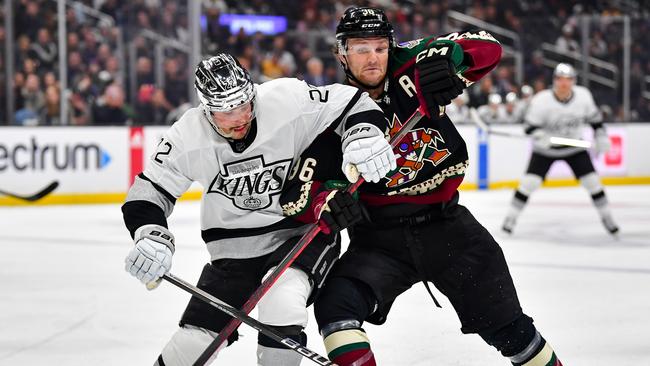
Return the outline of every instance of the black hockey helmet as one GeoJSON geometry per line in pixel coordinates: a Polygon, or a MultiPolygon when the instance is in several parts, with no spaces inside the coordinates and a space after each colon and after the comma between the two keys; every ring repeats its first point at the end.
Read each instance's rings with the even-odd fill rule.
{"type": "Polygon", "coordinates": [[[339,52],[345,50],[346,41],[349,38],[387,37],[389,41],[389,47],[392,49],[395,45],[394,30],[383,10],[377,8],[367,7],[351,7],[346,10],[342,16],[336,28],[336,35],[337,45],[339,52]]]}

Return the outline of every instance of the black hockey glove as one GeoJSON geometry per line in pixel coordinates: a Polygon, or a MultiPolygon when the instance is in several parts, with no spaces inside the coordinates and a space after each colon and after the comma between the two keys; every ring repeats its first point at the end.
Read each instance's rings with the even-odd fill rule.
{"type": "Polygon", "coordinates": [[[419,53],[416,57],[416,66],[415,75],[418,85],[418,92],[421,103],[425,103],[425,108],[430,117],[439,114],[439,106],[446,106],[455,98],[462,93],[465,86],[464,82],[456,75],[456,69],[455,65],[462,63],[463,52],[461,47],[453,41],[436,41],[428,48],[419,53]]]}
{"type": "Polygon", "coordinates": [[[328,234],[340,231],[360,221],[364,218],[364,211],[360,203],[351,196],[348,192],[333,190],[328,192],[323,205],[321,209],[318,224],[324,234],[328,234]]]}

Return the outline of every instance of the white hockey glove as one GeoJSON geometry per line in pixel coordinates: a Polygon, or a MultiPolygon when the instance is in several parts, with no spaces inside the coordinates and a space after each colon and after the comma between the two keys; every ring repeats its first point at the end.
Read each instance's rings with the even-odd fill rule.
{"type": "Polygon", "coordinates": [[[609,137],[607,133],[603,128],[600,128],[595,131],[595,149],[598,154],[605,153],[609,151],[611,147],[611,143],[609,137]]]}
{"type": "Polygon", "coordinates": [[[159,282],[160,278],[171,270],[172,262],[172,257],[175,248],[173,235],[165,228],[159,225],[145,225],[137,229],[134,236],[135,245],[125,259],[125,270],[142,282],[150,290],[156,288],[159,282]]]}
{"type": "Polygon", "coordinates": [[[376,126],[366,123],[361,123],[353,127],[345,132],[342,139],[343,159],[342,169],[349,181],[353,183],[357,181],[359,174],[367,181],[377,183],[390,171],[396,168],[396,158],[390,145],[386,139],[383,132],[376,126]]]}
{"type": "Polygon", "coordinates": [[[542,129],[537,129],[532,132],[531,136],[533,140],[533,146],[536,148],[544,150],[549,149],[550,149],[552,145],[550,141],[550,136],[542,129]]]}

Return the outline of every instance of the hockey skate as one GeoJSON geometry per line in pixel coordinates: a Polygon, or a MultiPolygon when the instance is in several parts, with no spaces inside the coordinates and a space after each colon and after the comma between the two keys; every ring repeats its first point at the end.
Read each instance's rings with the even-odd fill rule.
{"type": "Polygon", "coordinates": [[[507,216],[502,226],[502,230],[507,233],[510,234],[512,234],[512,232],[516,223],[516,217],[511,216],[507,216]]]}
{"type": "Polygon", "coordinates": [[[611,215],[605,215],[601,217],[601,220],[604,226],[609,233],[616,236],[619,230],[619,228],[614,221],[611,215]]]}

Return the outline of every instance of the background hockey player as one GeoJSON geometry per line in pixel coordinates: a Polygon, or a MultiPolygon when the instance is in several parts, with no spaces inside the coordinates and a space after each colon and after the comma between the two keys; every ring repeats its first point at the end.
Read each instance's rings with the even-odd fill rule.
{"type": "Polygon", "coordinates": [[[515,92],[510,92],[506,94],[505,98],[502,98],[500,94],[493,93],[488,96],[488,104],[477,108],[477,112],[483,122],[489,125],[498,124],[517,124],[522,122],[526,106],[524,101],[519,100],[515,92]]]}
{"type": "Polygon", "coordinates": [[[446,106],[445,112],[450,120],[455,123],[459,124],[466,123],[471,123],[470,116],[470,110],[468,105],[469,99],[469,95],[466,90],[461,94],[452,100],[452,103],[446,106]]]}
{"type": "MultiPolygon", "coordinates": [[[[360,198],[367,208],[371,221],[357,224],[349,230],[350,246],[334,267],[315,305],[315,314],[329,357],[339,365],[373,365],[377,363],[362,325],[366,321],[376,324],[384,323],[395,298],[418,282],[423,281],[432,296],[427,280],[431,282],[448,297],[459,317],[463,333],[477,333],[489,344],[495,347],[515,365],[538,366],[561,366],[550,346],[537,331],[531,318],[523,313],[501,249],[492,237],[458,201],[458,189],[468,165],[468,156],[465,143],[447,116],[439,117],[439,106],[446,105],[469,85],[493,69],[500,59],[501,47],[491,35],[483,31],[458,33],[439,38],[431,37],[395,45],[392,27],[381,9],[362,7],[345,10],[336,30],[338,56],[351,84],[369,92],[382,108],[390,122],[389,134],[393,134],[420,105],[427,106],[427,114],[395,149],[398,166],[377,183],[364,183],[360,188],[360,198]]],[[[331,162],[333,152],[341,148],[333,138],[329,149],[312,147],[305,153],[325,154],[305,157],[301,161],[310,161],[310,170],[329,169],[332,177],[338,173],[338,164],[331,162]]],[[[293,203],[306,201],[302,195],[313,184],[310,177],[303,177],[304,182],[292,182],[298,189],[287,190],[283,198],[284,206],[294,207],[293,203]]],[[[324,179],[328,174],[314,173],[313,179],[324,179]]],[[[292,210],[299,217],[310,210],[292,210]]]]}
{"type": "Polygon", "coordinates": [[[502,103],[503,99],[500,94],[496,93],[491,93],[488,97],[488,104],[477,107],[477,112],[481,118],[486,124],[491,125],[496,124],[505,123],[506,118],[506,114],[505,107],[502,103]]]}
{"type": "Polygon", "coordinates": [[[553,136],[581,139],[585,125],[590,125],[594,131],[595,150],[598,154],[607,152],[610,147],[610,141],[602,122],[602,117],[590,91],[584,87],[575,85],[576,71],[570,64],[561,63],[556,66],[553,75],[553,88],[539,92],[532,98],[525,116],[526,132],[533,137],[533,150],[527,170],[514,195],[509,211],[502,227],[505,232],[512,233],[518,217],[525,206],[530,196],[542,183],[552,164],[557,160],[565,160],[581,185],[587,189],[597,209],[603,224],[609,233],[616,234],[619,229],[612,217],[603,187],[591,161],[589,154],[584,148],[552,145],[549,138],[553,136]]]}
{"type": "MultiPolygon", "coordinates": [[[[171,268],[175,244],[166,219],[171,213],[176,200],[196,181],[204,187],[201,209],[201,230],[212,260],[204,268],[197,286],[235,307],[240,307],[259,285],[263,276],[279,262],[305,231],[305,225],[283,217],[278,199],[293,162],[318,134],[334,123],[339,132],[375,123],[385,125],[385,117],[368,95],[351,86],[337,85],[316,88],[296,79],[279,79],[260,85],[253,84],[247,71],[230,55],[220,54],[200,63],[196,71],[195,85],[201,105],[189,110],[165,134],[145,171],[137,177],[122,208],[126,225],[136,243],[126,258],[126,270],[145,284],[155,282],[171,268]]],[[[339,243],[335,235],[319,235],[258,303],[259,321],[275,327],[280,332],[304,344],[306,340],[302,331],[307,322],[306,307],[339,253],[339,243]]],[[[155,365],[191,365],[231,318],[201,301],[192,297],[180,321],[180,327],[163,349],[155,365]]],[[[320,224],[331,234],[360,218],[360,212],[349,194],[330,189],[324,198],[318,214],[320,224]]],[[[354,149],[355,163],[366,180],[376,180],[394,166],[393,154],[386,140],[371,139],[374,149],[354,149]]],[[[300,364],[300,356],[260,334],[258,342],[258,365],[288,366],[300,364]]],[[[360,135],[355,141],[362,144],[368,140],[360,135]]],[[[228,341],[237,340],[236,332],[228,341]]]]}

